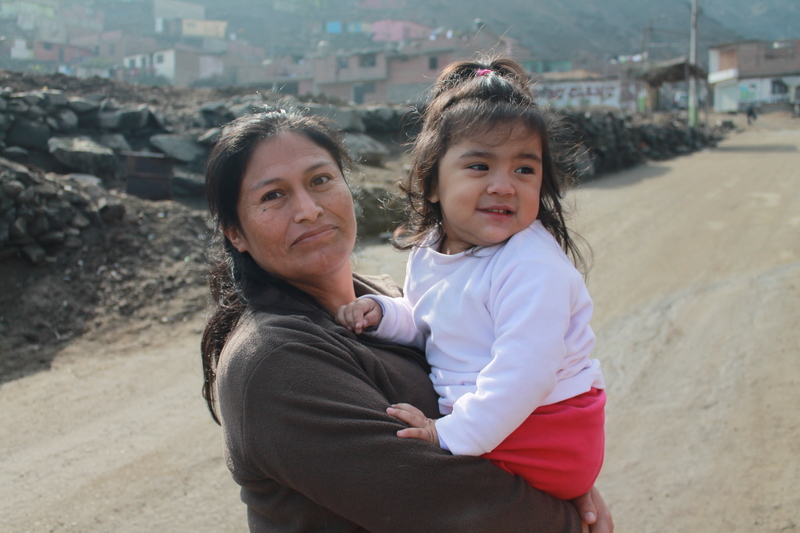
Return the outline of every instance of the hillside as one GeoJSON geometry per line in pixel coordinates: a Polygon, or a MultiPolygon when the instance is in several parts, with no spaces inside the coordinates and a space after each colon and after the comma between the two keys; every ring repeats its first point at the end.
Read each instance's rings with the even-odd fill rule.
{"type": "MultiPolygon", "coordinates": [[[[487,2],[483,0],[412,0],[373,2],[387,7],[380,9],[362,9],[360,0],[296,0],[280,3],[290,10],[276,10],[270,5],[252,0],[229,0],[223,3],[210,0],[201,0],[207,7],[207,17],[230,20],[232,29],[240,31],[243,37],[265,48],[269,52],[283,53],[306,50],[322,37],[309,32],[310,26],[332,20],[366,22],[388,18],[412,20],[433,27],[451,28],[457,31],[471,31],[476,18],[482,19],[495,34],[507,34],[520,40],[542,59],[571,59],[585,52],[598,57],[641,53],[644,43],[653,57],[672,57],[688,53],[691,1],[664,2],[655,0],[609,0],[605,2],[590,0],[564,0],[557,2],[538,0],[507,0],[503,2],[487,2]]],[[[774,40],[800,37],[796,24],[800,17],[800,4],[795,0],[700,0],[701,13],[698,24],[700,57],[702,63],[707,45],[744,39],[774,40]]]]}

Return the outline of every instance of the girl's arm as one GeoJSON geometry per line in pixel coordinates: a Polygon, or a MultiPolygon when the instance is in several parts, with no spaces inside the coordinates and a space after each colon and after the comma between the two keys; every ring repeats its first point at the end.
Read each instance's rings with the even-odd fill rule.
{"type": "Polygon", "coordinates": [[[413,304],[405,297],[394,298],[380,295],[370,295],[359,298],[356,302],[363,300],[372,300],[378,303],[381,309],[382,317],[374,330],[367,332],[372,336],[398,344],[411,346],[424,351],[425,337],[416,327],[413,317],[413,304]]]}

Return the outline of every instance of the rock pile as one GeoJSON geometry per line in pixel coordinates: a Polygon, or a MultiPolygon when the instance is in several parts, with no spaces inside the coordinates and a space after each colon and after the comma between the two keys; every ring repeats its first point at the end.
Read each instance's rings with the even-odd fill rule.
{"type": "MultiPolygon", "coordinates": [[[[0,359],[0,377],[28,370],[30,361],[45,361],[43,346],[53,350],[61,341],[84,331],[99,330],[121,316],[161,322],[180,320],[203,308],[208,291],[204,288],[207,265],[205,255],[212,233],[205,210],[188,208],[180,203],[144,200],[119,191],[125,191],[125,158],[128,153],[164,153],[175,173],[171,181],[173,195],[202,195],[203,168],[207,154],[227,122],[270,105],[292,105],[332,119],[344,133],[347,144],[363,165],[384,165],[371,171],[361,167],[367,178],[356,182],[356,204],[361,235],[377,235],[392,229],[399,219],[394,180],[404,172],[401,160],[386,160],[388,153],[397,156],[402,149],[396,144],[406,142],[416,131],[418,111],[404,106],[381,105],[350,107],[300,103],[274,94],[244,94],[240,92],[139,87],[106,80],[82,80],[60,76],[46,79],[6,73],[0,79],[14,88],[0,90],[0,353],[17,355],[0,359]]],[[[697,149],[716,141],[678,123],[639,123],[615,112],[567,113],[573,127],[568,138],[584,146],[577,170],[581,176],[597,175],[638,164],[645,159],[661,159],[697,149]]]]}
{"type": "Polygon", "coordinates": [[[125,206],[103,188],[100,179],[94,176],[78,174],[68,175],[44,175],[12,161],[0,158],[0,260],[22,253],[32,264],[41,264],[47,260],[55,261],[53,252],[62,248],[77,249],[83,245],[82,232],[92,225],[112,224],[122,219],[125,214],[125,206]]]}
{"type": "Polygon", "coordinates": [[[562,114],[571,130],[567,135],[571,142],[580,143],[584,149],[577,173],[581,177],[591,177],[617,171],[637,165],[647,160],[663,160],[715,145],[722,135],[720,131],[706,132],[699,128],[687,128],[686,124],[676,120],[672,120],[662,124],[650,122],[642,122],[618,112],[600,111],[574,112],[567,111],[562,114]]]}

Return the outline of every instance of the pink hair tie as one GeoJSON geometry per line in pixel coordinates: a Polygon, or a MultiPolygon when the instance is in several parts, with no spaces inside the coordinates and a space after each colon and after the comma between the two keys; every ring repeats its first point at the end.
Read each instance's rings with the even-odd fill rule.
{"type": "Polygon", "coordinates": [[[478,76],[479,77],[488,75],[493,72],[491,69],[480,69],[476,71],[476,76],[478,76]]]}

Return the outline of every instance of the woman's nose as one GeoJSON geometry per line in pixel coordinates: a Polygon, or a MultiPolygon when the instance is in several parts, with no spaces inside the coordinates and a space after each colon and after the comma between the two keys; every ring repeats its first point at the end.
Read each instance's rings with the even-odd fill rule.
{"type": "Polygon", "coordinates": [[[294,218],[295,222],[315,221],[323,212],[323,208],[318,203],[314,197],[306,191],[304,191],[295,195],[294,218]]]}
{"type": "Polygon", "coordinates": [[[502,195],[511,195],[515,192],[511,178],[503,172],[496,172],[491,177],[487,189],[487,194],[502,195]]]}

